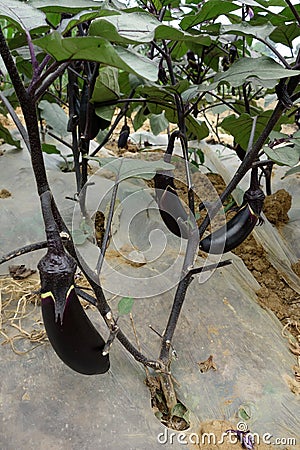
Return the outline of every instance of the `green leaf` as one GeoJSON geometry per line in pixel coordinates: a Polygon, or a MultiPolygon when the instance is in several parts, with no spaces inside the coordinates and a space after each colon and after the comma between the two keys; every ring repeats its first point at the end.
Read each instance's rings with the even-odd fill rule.
{"type": "Polygon", "coordinates": [[[46,15],[42,12],[26,3],[14,0],[0,0],[0,17],[6,18],[9,22],[13,22],[19,30],[26,30],[30,31],[39,28],[49,29],[49,26],[46,21],[46,15]]]}
{"type": "Polygon", "coordinates": [[[109,126],[110,123],[113,117],[115,109],[115,106],[97,106],[96,105],[95,110],[96,115],[108,122],[107,126],[109,126]]]}
{"type": "Polygon", "coordinates": [[[199,120],[190,115],[186,118],[186,123],[188,135],[189,140],[196,139],[199,141],[203,139],[209,135],[209,130],[207,125],[206,122],[202,121],[202,122],[199,120]]]}
{"type": "Polygon", "coordinates": [[[147,43],[152,41],[155,37],[155,28],[160,25],[160,22],[152,15],[145,12],[140,12],[128,13],[122,12],[118,15],[94,20],[90,26],[89,35],[96,36],[109,37],[110,41],[124,44],[131,43],[147,43]]]}
{"type": "MultiPolygon", "coordinates": [[[[186,124],[188,139],[191,140],[195,139],[199,140],[203,139],[209,135],[209,131],[207,126],[205,122],[197,119],[190,115],[186,117],[186,124]]],[[[176,108],[170,108],[165,108],[165,113],[166,117],[170,123],[178,124],[178,118],[176,108]]]]}
{"type": "Polygon", "coordinates": [[[15,139],[14,138],[9,130],[0,123],[0,139],[3,139],[4,142],[13,146],[20,150],[22,149],[20,141],[15,139]]]}
{"type": "Polygon", "coordinates": [[[180,25],[183,30],[186,30],[206,21],[216,18],[221,15],[226,14],[232,11],[236,10],[240,8],[240,6],[235,4],[230,1],[210,0],[203,4],[202,5],[200,10],[197,14],[189,15],[185,16],[181,22],[180,25]]]}
{"type": "Polygon", "coordinates": [[[118,80],[118,70],[114,67],[104,67],[100,69],[98,77],[97,77],[91,101],[100,103],[115,99],[120,96],[120,92],[118,80]]]}
{"type": "Polygon", "coordinates": [[[55,145],[44,143],[42,143],[42,151],[48,154],[61,154],[61,152],[57,149],[55,145]]]}
{"type": "Polygon", "coordinates": [[[62,21],[57,31],[65,35],[66,33],[79,24],[83,22],[87,21],[101,17],[110,16],[116,14],[121,14],[117,11],[104,9],[101,9],[97,11],[82,11],[74,16],[70,18],[62,20],[62,21]]]}
{"type": "Polygon", "coordinates": [[[50,34],[34,41],[34,43],[42,48],[58,61],[70,60],[90,60],[121,69],[152,81],[156,81],[158,70],[157,65],[151,60],[139,54],[133,50],[124,48],[120,46],[114,46],[104,38],[88,36],[84,37],[76,37],[64,38],[56,31],[50,34]]]}
{"type": "Polygon", "coordinates": [[[72,2],[68,2],[65,0],[30,0],[29,3],[36,8],[39,9],[54,13],[67,13],[65,12],[75,13],[79,12],[83,10],[92,9],[98,9],[101,3],[90,0],[72,0],[72,2]]]}
{"type": "MultiPolygon", "coordinates": [[[[223,129],[229,132],[234,138],[237,143],[241,145],[244,150],[247,150],[253,124],[253,118],[248,114],[245,113],[238,117],[231,115],[225,118],[220,125],[223,129]]],[[[273,111],[268,110],[262,113],[257,117],[255,130],[254,137],[254,142],[256,141],[264,129],[273,111]]],[[[280,124],[277,124],[275,129],[280,129],[280,124]]]]}
{"type": "Polygon", "coordinates": [[[176,416],[182,418],[183,418],[187,411],[187,408],[181,403],[179,402],[172,408],[171,412],[171,416],[176,416]]]}
{"type": "Polygon", "coordinates": [[[41,117],[46,121],[48,127],[54,130],[56,134],[60,136],[60,137],[64,137],[68,135],[67,128],[68,121],[68,117],[64,110],[56,103],[51,103],[46,100],[42,100],[38,105],[40,112],[41,117]]]}
{"type": "Polygon", "coordinates": [[[140,128],[141,128],[144,123],[146,119],[149,114],[149,111],[147,110],[147,106],[141,105],[137,111],[137,112],[133,118],[133,126],[135,131],[136,131],[140,128]],[[147,111],[147,115],[146,113],[147,111]]]}
{"type": "MultiPolygon", "coordinates": [[[[282,15],[287,19],[293,21],[295,20],[295,17],[293,12],[289,5],[286,8],[281,11],[281,15],[282,15]]],[[[300,5],[296,3],[294,6],[295,9],[298,13],[299,15],[300,11],[300,5]]]]}
{"type": "Polygon", "coordinates": [[[300,165],[295,166],[297,167],[293,167],[293,168],[288,170],[285,174],[283,178],[285,178],[285,177],[293,174],[298,173],[300,172],[300,165]]]}
{"type": "Polygon", "coordinates": [[[217,74],[213,81],[218,84],[227,80],[234,88],[240,86],[251,78],[262,80],[278,80],[282,78],[300,75],[300,71],[289,70],[283,67],[272,59],[266,56],[264,56],[257,58],[241,58],[232,65],[226,72],[217,74]]]}
{"type": "Polygon", "coordinates": [[[271,33],[276,29],[270,22],[264,23],[258,26],[253,26],[246,22],[242,22],[238,24],[222,25],[220,29],[220,34],[231,34],[241,36],[250,36],[258,38],[265,39],[269,37],[271,33]]]}
{"type": "Polygon", "coordinates": [[[164,111],[160,114],[156,115],[154,114],[150,116],[150,126],[152,131],[154,135],[158,135],[159,134],[167,128],[169,124],[169,121],[166,119],[164,111]]]}
{"type": "Polygon", "coordinates": [[[130,313],[132,309],[134,303],[134,299],[130,297],[123,297],[118,303],[118,312],[119,316],[124,315],[126,315],[130,313]]]}
{"type": "Polygon", "coordinates": [[[277,146],[274,148],[272,148],[265,146],[264,151],[268,158],[272,160],[279,165],[286,166],[294,167],[295,165],[299,163],[299,151],[293,147],[285,146],[280,146],[282,147],[277,146]]]}
{"type": "Polygon", "coordinates": [[[146,12],[125,12],[119,11],[117,15],[112,15],[99,18],[93,21],[89,30],[89,35],[94,36],[99,36],[104,37],[115,43],[126,44],[149,43],[154,40],[162,40],[191,41],[209,45],[212,39],[208,36],[194,35],[186,33],[174,27],[163,24],[152,15],[146,12]]]}
{"type": "Polygon", "coordinates": [[[280,43],[284,45],[286,45],[291,48],[293,48],[293,40],[299,36],[300,36],[300,30],[299,25],[295,22],[287,25],[285,24],[279,26],[271,33],[270,38],[273,42],[280,43]]]}
{"type": "Polygon", "coordinates": [[[241,58],[234,63],[226,72],[220,72],[214,77],[214,81],[210,84],[204,84],[197,86],[192,86],[184,92],[184,101],[189,100],[197,95],[198,92],[210,91],[216,89],[219,84],[224,83],[228,83],[234,87],[239,87],[247,81],[251,81],[258,82],[262,85],[266,84],[269,85],[271,81],[274,87],[277,80],[288,77],[296,76],[300,74],[300,71],[286,69],[272,59],[272,58],[265,56],[257,58],[241,58]]]}

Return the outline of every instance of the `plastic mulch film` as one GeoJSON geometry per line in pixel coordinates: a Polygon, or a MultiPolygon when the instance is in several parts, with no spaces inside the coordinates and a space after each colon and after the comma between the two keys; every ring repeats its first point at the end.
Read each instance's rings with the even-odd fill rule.
{"type": "MultiPolygon", "coordinates": [[[[172,372],[177,382],[175,386],[179,398],[190,411],[191,425],[185,434],[198,432],[201,422],[216,419],[230,422],[233,430],[239,422],[245,423],[248,429],[261,435],[270,434],[275,438],[291,438],[299,440],[299,398],[290,391],[288,379],[293,376],[292,368],[295,360],[281,334],[282,326],[274,315],[264,310],[257,304],[255,295],[258,285],[241,260],[233,255],[225,254],[234,261],[232,265],[214,272],[204,278],[196,277],[189,287],[173,342],[178,358],[172,365],[172,372]],[[210,356],[215,366],[201,372],[200,367],[210,356]]],[[[0,438],[3,448],[21,448],[25,450],[35,448],[37,442],[43,442],[43,448],[68,449],[96,448],[119,449],[138,449],[161,448],[158,438],[158,433],[167,433],[167,448],[183,448],[175,438],[170,445],[169,435],[152,412],[149,392],[144,384],[144,369],[116,342],[111,349],[111,368],[107,374],[93,377],[82,376],[73,372],[58,359],[49,345],[44,345],[21,357],[14,354],[8,346],[0,346],[1,360],[6,362],[1,365],[1,420],[0,438]]],[[[161,249],[159,230],[152,233],[145,247],[145,237],[154,222],[153,229],[161,228],[156,210],[151,210],[146,223],[143,214],[137,215],[130,234],[136,260],[130,254],[133,250],[125,246],[122,257],[113,256],[114,245],[120,248],[119,238],[126,234],[122,226],[122,221],[139,200],[135,199],[116,216],[115,232],[106,269],[106,295],[114,312],[118,312],[118,301],[123,296],[131,296],[134,300],[132,315],[142,351],[152,358],[157,358],[161,339],[149,329],[149,324],[162,333],[166,324],[176,288],[176,264],[172,275],[169,268],[178,258],[178,265],[184,256],[184,246],[164,228],[168,250],[161,249]],[[148,289],[149,285],[153,288],[143,297],[143,287],[148,289]],[[159,250],[158,263],[152,252],[159,250]],[[126,257],[130,259],[135,263],[126,263],[126,257]]],[[[2,185],[12,192],[11,198],[1,200],[1,235],[5,237],[5,242],[1,244],[1,252],[16,248],[24,237],[21,245],[44,238],[40,217],[40,208],[29,173],[21,180],[18,155],[12,155],[5,170],[1,170],[2,185]]],[[[59,199],[74,192],[74,178],[53,171],[51,181],[59,199]]],[[[129,315],[119,317],[120,328],[134,341],[135,337],[129,315]]],[[[92,311],[90,315],[104,337],[107,333],[98,312],[92,311]]],[[[99,191],[90,189],[91,209],[98,200],[99,191]]],[[[131,194],[133,187],[129,180],[123,191],[125,200],[131,194]]],[[[95,251],[88,240],[80,249],[85,258],[89,257],[84,248],[95,251]]],[[[153,201],[152,192],[145,191],[142,202],[153,201]]],[[[96,258],[96,252],[88,262],[92,268],[96,258]]],[[[205,263],[198,257],[196,265],[205,263]]],[[[65,211],[71,217],[67,203],[65,211]]]]}

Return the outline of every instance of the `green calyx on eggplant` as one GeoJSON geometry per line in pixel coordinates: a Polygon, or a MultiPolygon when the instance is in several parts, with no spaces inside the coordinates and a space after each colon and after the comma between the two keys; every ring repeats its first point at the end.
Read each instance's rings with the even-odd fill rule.
{"type": "Polygon", "coordinates": [[[49,190],[40,195],[48,247],[47,255],[43,256],[38,265],[40,275],[41,285],[42,314],[47,335],[52,346],[64,363],[77,372],[87,374],[105,373],[109,368],[109,357],[101,355],[105,345],[104,340],[94,327],[85,313],[74,290],[74,277],[76,269],[76,261],[65,252],[59,232],[52,213],[52,195],[49,190]]]}
{"type": "Polygon", "coordinates": [[[72,369],[77,372],[82,374],[89,375],[101,374],[107,372],[110,366],[109,355],[102,356],[102,352],[105,346],[105,342],[85,313],[72,284],[69,289],[66,296],[66,302],[62,322],[55,319],[55,310],[56,300],[51,290],[41,294],[42,302],[42,311],[43,319],[47,335],[53,348],[61,360],[72,369]]]}
{"type": "Polygon", "coordinates": [[[262,190],[260,189],[258,179],[257,167],[253,167],[251,174],[251,180],[249,189],[245,192],[242,206],[233,218],[229,220],[226,224],[200,241],[199,247],[204,251],[211,254],[220,254],[231,251],[240,245],[250,234],[253,230],[256,224],[262,225],[263,221],[260,215],[263,207],[265,196],[262,190]]]}

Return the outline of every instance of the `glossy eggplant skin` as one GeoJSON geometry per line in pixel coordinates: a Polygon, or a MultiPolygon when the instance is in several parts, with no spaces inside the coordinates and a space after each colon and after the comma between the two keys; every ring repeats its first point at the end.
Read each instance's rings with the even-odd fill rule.
{"type": "Polygon", "coordinates": [[[126,148],[128,140],[130,133],[130,129],[128,125],[126,124],[124,124],[121,130],[118,140],[118,148],[126,148]]]}
{"type": "Polygon", "coordinates": [[[107,372],[110,366],[109,355],[103,356],[102,353],[105,343],[102,337],[97,331],[86,314],[75,292],[74,286],[71,286],[67,294],[65,307],[62,319],[62,321],[55,319],[55,300],[53,294],[49,291],[41,294],[42,304],[42,315],[47,335],[52,346],[59,357],[63,362],[76,372],[87,375],[101,374],[107,372]]]}
{"type": "Polygon", "coordinates": [[[169,172],[165,171],[166,172],[156,173],[154,181],[156,196],[156,201],[157,201],[161,217],[169,230],[175,235],[184,239],[189,239],[188,227],[184,224],[188,221],[188,215],[181,202],[180,198],[179,198],[175,188],[173,176],[169,172]]]}
{"type": "Polygon", "coordinates": [[[229,222],[200,241],[199,247],[204,251],[211,254],[221,254],[233,250],[245,240],[250,234],[259,220],[259,218],[253,211],[247,202],[237,213],[229,222]]]}

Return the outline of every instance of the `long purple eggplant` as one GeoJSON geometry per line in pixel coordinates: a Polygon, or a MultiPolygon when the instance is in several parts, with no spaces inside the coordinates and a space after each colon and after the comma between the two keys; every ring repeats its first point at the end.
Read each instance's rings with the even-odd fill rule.
{"type": "Polygon", "coordinates": [[[103,356],[102,354],[105,344],[104,340],[95,328],[84,311],[75,292],[74,285],[74,277],[76,269],[75,260],[65,252],[52,212],[52,196],[49,190],[40,196],[48,247],[47,255],[43,256],[38,265],[41,281],[42,314],[47,335],[54,350],[64,363],[77,372],[88,375],[104,373],[110,368],[109,355],[103,356]]]}
{"type": "Polygon", "coordinates": [[[263,207],[265,196],[262,190],[260,189],[258,179],[258,171],[257,167],[253,167],[251,174],[251,180],[249,189],[245,192],[242,206],[234,217],[231,219],[223,226],[200,241],[199,247],[204,251],[211,254],[219,254],[231,251],[243,242],[250,234],[253,230],[256,224],[262,224],[263,220],[260,215],[263,207]]]}
{"type": "Polygon", "coordinates": [[[211,254],[219,254],[231,251],[243,242],[249,235],[252,231],[258,220],[258,216],[254,213],[248,203],[238,211],[236,215],[223,226],[200,241],[200,248],[204,251],[211,254]]]}
{"type": "Polygon", "coordinates": [[[56,299],[51,291],[41,294],[42,302],[42,311],[43,319],[47,335],[53,348],[62,361],[72,369],[77,372],[88,375],[101,374],[106,372],[110,368],[109,355],[103,356],[102,353],[105,343],[102,337],[97,331],[86,314],[75,292],[74,286],[71,286],[67,294],[62,320],[56,320],[55,315],[55,307],[56,299]]]}
{"type": "Polygon", "coordinates": [[[165,224],[170,231],[177,236],[186,239],[189,237],[187,223],[188,219],[188,215],[182,204],[180,199],[177,194],[171,170],[170,171],[157,172],[154,178],[156,196],[156,200],[159,208],[160,214],[165,224]]]}

